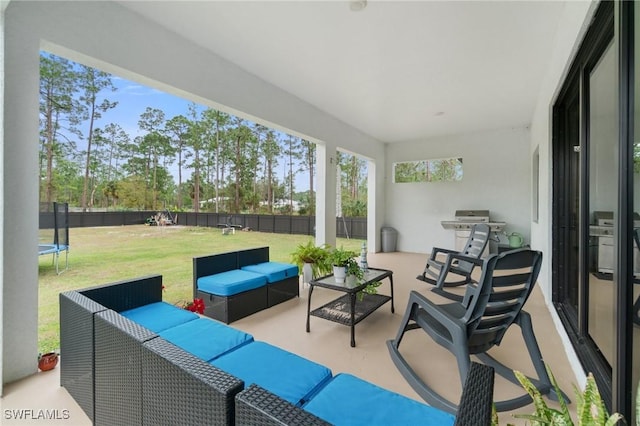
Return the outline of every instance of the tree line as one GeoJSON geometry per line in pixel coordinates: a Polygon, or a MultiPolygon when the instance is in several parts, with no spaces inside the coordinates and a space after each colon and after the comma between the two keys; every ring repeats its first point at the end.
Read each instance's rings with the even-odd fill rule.
{"type": "MultiPolygon", "coordinates": [[[[286,134],[223,112],[189,103],[183,114],[167,117],[162,108],[148,106],[138,119],[138,136],[132,137],[117,123],[104,123],[103,114],[120,106],[108,96],[117,90],[113,83],[113,75],[45,52],[40,56],[40,200],[49,203],[53,201],[66,202],[85,211],[95,208],[153,210],[163,209],[241,213],[315,214],[316,144],[304,139],[286,134]],[[308,190],[296,192],[295,183],[299,173],[308,179],[308,190]]],[[[354,156],[339,152],[337,157],[340,187],[338,203],[344,216],[366,216],[366,162],[354,156]]]]}

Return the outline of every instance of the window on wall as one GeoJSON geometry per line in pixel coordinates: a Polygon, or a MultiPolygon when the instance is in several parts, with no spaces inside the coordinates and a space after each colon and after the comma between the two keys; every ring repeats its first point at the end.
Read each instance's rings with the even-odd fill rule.
{"type": "Polygon", "coordinates": [[[463,162],[462,158],[447,158],[445,159],[439,159],[423,160],[404,162],[398,162],[393,164],[393,169],[394,183],[436,182],[461,181],[463,176],[463,162]]]}

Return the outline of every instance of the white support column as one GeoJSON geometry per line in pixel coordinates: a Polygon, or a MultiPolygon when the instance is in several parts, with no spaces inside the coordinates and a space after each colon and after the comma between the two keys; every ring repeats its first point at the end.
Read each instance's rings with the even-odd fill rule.
{"type": "Polygon", "coordinates": [[[17,2],[13,2],[5,9],[4,34],[4,127],[2,172],[3,198],[2,213],[3,217],[2,244],[2,314],[0,326],[2,330],[2,383],[8,383],[37,372],[38,336],[38,257],[37,253],[39,212],[38,199],[39,81],[39,37],[29,31],[28,18],[21,12],[17,2]]]}
{"type": "Polygon", "coordinates": [[[336,150],[335,146],[318,144],[316,152],[317,181],[316,204],[316,227],[315,231],[316,241],[316,245],[329,244],[335,247],[336,237],[336,219],[335,215],[336,209],[336,150]]]}
{"type": "MultiPolygon", "coordinates": [[[[4,100],[4,12],[8,3],[4,0],[0,0],[0,99],[4,100]]],[[[4,138],[0,136],[0,176],[4,176],[4,138]]],[[[3,217],[4,207],[4,195],[3,186],[0,184],[0,223],[4,223],[3,217]]],[[[0,135],[4,135],[4,101],[0,102],[0,135]]],[[[3,307],[3,291],[4,287],[3,282],[3,265],[0,263],[0,307],[3,307]]],[[[0,226],[0,259],[4,258],[3,252],[4,238],[3,228],[0,226]]],[[[3,377],[3,351],[0,349],[0,378],[3,377]]],[[[0,342],[3,342],[3,323],[2,315],[0,315],[0,342]]],[[[3,397],[3,380],[0,380],[0,397],[3,397]]]]}
{"type": "Polygon", "coordinates": [[[382,211],[377,206],[378,191],[385,186],[377,184],[377,173],[385,168],[383,167],[377,168],[375,162],[368,160],[367,168],[368,172],[367,181],[367,251],[373,253],[379,251],[380,247],[379,229],[380,229],[379,219],[382,215],[382,211]]]}

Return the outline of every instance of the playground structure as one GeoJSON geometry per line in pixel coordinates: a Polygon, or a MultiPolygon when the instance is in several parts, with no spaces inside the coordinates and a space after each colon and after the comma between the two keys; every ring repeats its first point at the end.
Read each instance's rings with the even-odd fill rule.
{"type": "Polygon", "coordinates": [[[38,250],[39,256],[53,254],[53,262],[56,268],[56,273],[60,274],[68,269],[69,237],[69,220],[68,203],[41,203],[40,227],[38,250]],[[61,252],[65,252],[65,266],[64,270],[60,271],[59,260],[61,252]]]}
{"type": "Polygon", "coordinates": [[[235,230],[238,229],[243,229],[242,225],[238,224],[234,224],[234,220],[233,216],[228,216],[225,222],[223,223],[218,223],[218,227],[222,229],[222,234],[224,235],[235,234],[235,230]]]}
{"type": "Polygon", "coordinates": [[[177,217],[174,217],[168,209],[163,212],[159,212],[152,216],[147,219],[146,224],[152,226],[164,226],[173,225],[177,223],[177,217]]]}

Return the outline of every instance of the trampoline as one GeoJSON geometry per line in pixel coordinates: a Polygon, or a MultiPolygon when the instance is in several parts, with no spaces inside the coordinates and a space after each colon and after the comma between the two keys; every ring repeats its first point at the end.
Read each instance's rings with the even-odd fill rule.
{"type": "Polygon", "coordinates": [[[44,209],[41,208],[40,220],[41,240],[38,245],[38,250],[39,256],[52,254],[57,275],[68,269],[69,237],[68,204],[54,202],[50,204],[46,204],[44,209]],[[65,252],[65,268],[61,272],[59,264],[59,260],[61,252],[65,252]]]}

